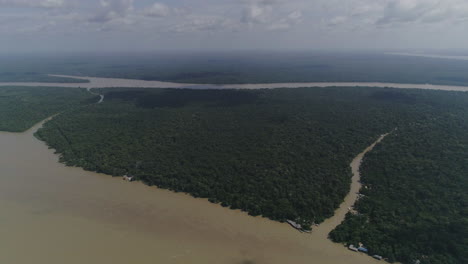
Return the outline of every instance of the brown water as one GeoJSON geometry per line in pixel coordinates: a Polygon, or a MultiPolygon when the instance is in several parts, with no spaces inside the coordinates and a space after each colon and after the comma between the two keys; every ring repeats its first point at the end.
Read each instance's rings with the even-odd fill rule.
{"type": "Polygon", "coordinates": [[[106,78],[90,77],[82,77],[62,75],[50,75],[52,76],[65,77],[85,80],[89,80],[89,83],[54,83],[12,82],[14,83],[0,82],[0,86],[51,86],[75,88],[109,88],[116,87],[139,88],[190,88],[197,89],[201,88],[222,89],[261,89],[265,88],[269,89],[280,88],[322,87],[387,87],[407,89],[409,88],[416,89],[443,90],[448,91],[468,91],[468,87],[464,86],[437,85],[427,84],[413,84],[391,83],[369,82],[317,82],[295,83],[277,83],[255,84],[232,84],[224,85],[202,84],[194,84],[178,83],[154,81],[137,80],[133,79],[106,78]]]}
{"type": "MultiPolygon", "coordinates": [[[[330,242],[326,236],[343,218],[348,206],[354,202],[354,195],[348,196],[334,218],[328,220],[310,234],[302,234],[284,224],[257,217],[252,217],[242,212],[227,209],[202,199],[196,199],[184,194],[179,194],[134,182],[130,183],[105,175],[84,171],[79,168],[66,167],[58,162],[57,156],[40,141],[34,138],[32,134],[41,124],[22,134],[0,132],[0,263],[28,264],[99,263],[127,264],[164,263],[225,263],[229,264],[264,263],[314,263],[327,264],[344,263],[353,264],[378,263],[364,254],[351,252],[341,245],[330,242]]],[[[356,191],[358,175],[354,176],[351,194],[356,191]]],[[[355,166],[361,162],[362,154],[353,161],[353,170],[356,174],[355,166]]]]}

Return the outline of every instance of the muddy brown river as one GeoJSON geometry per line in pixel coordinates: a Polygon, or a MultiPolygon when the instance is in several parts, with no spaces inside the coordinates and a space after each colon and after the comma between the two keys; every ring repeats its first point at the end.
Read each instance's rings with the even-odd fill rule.
{"type": "MultiPolygon", "coordinates": [[[[42,125],[38,124],[25,133],[0,133],[0,263],[29,264],[80,264],[177,263],[262,264],[287,263],[354,264],[379,263],[365,254],[350,252],[342,245],[333,243],[325,237],[343,218],[349,205],[353,204],[358,186],[358,174],[353,179],[352,192],[334,216],[318,227],[310,234],[299,233],[288,225],[257,217],[252,217],[240,211],[227,209],[203,199],[196,199],[184,194],[149,187],[137,182],[129,183],[117,178],[65,166],[58,162],[58,157],[42,142],[33,137],[33,133],[42,125]]],[[[353,161],[353,172],[357,169],[364,152],[353,161]]]]}
{"type": "Polygon", "coordinates": [[[415,89],[443,90],[448,91],[468,91],[468,86],[462,86],[439,85],[427,84],[414,84],[392,83],[368,82],[317,82],[295,83],[286,83],[230,84],[212,85],[214,84],[195,84],[179,83],[155,81],[150,81],[131,79],[108,78],[90,77],[83,77],[63,75],[49,75],[52,76],[78,79],[90,81],[87,83],[49,83],[17,82],[0,82],[0,86],[51,86],[75,88],[110,88],[115,87],[138,88],[178,88],[201,89],[260,89],[289,88],[312,87],[388,87],[406,89],[410,88],[415,89]]]}

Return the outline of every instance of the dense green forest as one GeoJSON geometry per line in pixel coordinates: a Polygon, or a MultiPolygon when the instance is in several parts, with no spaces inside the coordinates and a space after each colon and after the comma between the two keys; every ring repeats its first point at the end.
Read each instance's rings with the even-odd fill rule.
{"type": "Polygon", "coordinates": [[[228,90],[102,89],[106,99],[102,104],[92,105],[62,114],[46,124],[36,135],[60,153],[60,160],[68,165],[117,176],[128,174],[150,185],[189,193],[232,208],[239,208],[253,215],[261,215],[276,220],[294,219],[308,227],[313,222],[318,223],[331,216],[349,190],[351,176],[349,166],[351,159],[383,133],[420,119],[429,113],[436,115],[437,107],[433,104],[440,98],[456,98],[458,94],[433,91],[362,88],[302,88],[246,91],[228,90]]]}
{"type": "Polygon", "coordinates": [[[329,235],[335,241],[350,244],[364,243],[372,254],[379,254],[391,261],[399,261],[405,263],[414,263],[418,260],[423,264],[463,264],[468,260],[468,93],[463,93],[448,101],[444,96],[432,104],[437,113],[427,112],[417,119],[400,127],[366,156],[361,167],[363,187],[361,192],[364,196],[356,205],[358,215],[348,214],[345,221],[329,235]]]}
{"type": "Polygon", "coordinates": [[[458,85],[468,85],[468,61],[391,55],[379,53],[301,52],[246,52],[209,52],[139,53],[120,53],[116,54],[110,53],[68,55],[64,54],[21,55],[0,56],[0,81],[41,81],[70,82],[70,79],[59,79],[45,75],[50,73],[86,76],[129,78],[148,80],[157,80],[188,83],[264,83],[287,82],[371,82],[424,83],[458,85]]]}
{"type": "Polygon", "coordinates": [[[87,104],[97,101],[99,97],[90,93],[84,89],[57,88],[47,87],[5,87],[0,87],[0,131],[20,132],[26,130],[38,122],[52,115],[73,107],[87,104]]]}

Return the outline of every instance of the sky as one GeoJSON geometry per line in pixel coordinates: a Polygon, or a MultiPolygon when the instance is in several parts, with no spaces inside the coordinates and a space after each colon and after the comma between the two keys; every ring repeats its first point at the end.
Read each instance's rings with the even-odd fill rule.
{"type": "Polygon", "coordinates": [[[80,51],[147,51],[170,50],[319,50],[323,49],[350,50],[415,49],[463,49],[468,47],[468,0],[158,0],[0,0],[0,53],[62,51],[67,52],[80,51]]]}

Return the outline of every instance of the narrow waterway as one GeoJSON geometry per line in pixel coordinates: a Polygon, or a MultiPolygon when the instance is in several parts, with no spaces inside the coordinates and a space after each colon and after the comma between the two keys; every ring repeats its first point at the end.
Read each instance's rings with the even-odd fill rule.
{"type": "MultiPolygon", "coordinates": [[[[256,263],[260,264],[289,263],[331,263],[365,264],[378,262],[363,254],[351,252],[341,245],[333,243],[326,238],[326,234],[344,217],[343,211],[354,198],[347,197],[345,203],[337,212],[336,216],[328,220],[310,234],[303,234],[291,229],[289,225],[272,221],[259,217],[252,217],[240,211],[227,209],[203,199],[196,199],[184,194],[167,191],[137,183],[130,183],[105,175],[85,171],[58,163],[58,157],[42,142],[33,137],[33,133],[42,125],[38,124],[25,133],[0,133],[0,263],[30,264],[95,263],[140,263],[218,263],[237,264],[256,263]]],[[[353,168],[354,175],[351,195],[355,192],[358,174],[353,168]]],[[[353,161],[352,167],[357,165],[371,146],[353,161]]]]}
{"type": "Polygon", "coordinates": [[[391,133],[387,133],[382,135],[372,144],[354,158],[350,165],[352,172],[352,181],[350,191],[345,198],[344,201],[340,206],[335,212],[334,216],[326,220],[321,224],[318,227],[314,228],[314,235],[321,237],[324,239],[328,237],[328,234],[340,224],[344,220],[346,215],[350,209],[352,209],[358,198],[358,194],[362,186],[360,179],[360,173],[359,169],[363,159],[365,155],[369,152],[388,135],[391,133]]]}

